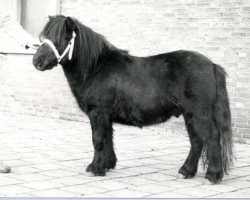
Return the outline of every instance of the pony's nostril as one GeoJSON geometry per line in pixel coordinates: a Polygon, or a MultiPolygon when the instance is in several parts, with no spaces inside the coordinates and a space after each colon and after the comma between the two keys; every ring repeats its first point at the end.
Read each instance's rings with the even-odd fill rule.
{"type": "Polygon", "coordinates": [[[43,63],[44,59],[41,57],[42,58],[40,58],[35,59],[34,57],[33,62],[34,66],[41,66],[43,63]]]}
{"type": "Polygon", "coordinates": [[[43,62],[44,59],[42,58],[41,57],[38,61],[38,65],[41,66],[43,62]]]}

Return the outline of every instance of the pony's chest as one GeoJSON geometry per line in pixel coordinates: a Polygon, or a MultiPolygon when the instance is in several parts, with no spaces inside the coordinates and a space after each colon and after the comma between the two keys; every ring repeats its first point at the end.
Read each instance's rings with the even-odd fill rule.
{"type": "Polygon", "coordinates": [[[72,91],[78,103],[78,104],[83,111],[88,114],[89,111],[96,107],[105,107],[108,109],[112,107],[113,106],[113,102],[114,96],[113,92],[110,88],[106,87],[103,87],[103,85],[99,84],[92,83],[92,84],[81,86],[74,87],[74,88],[72,91]]]}
{"type": "Polygon", "coordinates": [[[75,88],[71,88],[72,93],[74,96],[78,105],[81,109],[82,111],[86,112],[87,110],[87,106],[86,102],[84,98],[83,91],[82,93],[79,89],[75,88]]]}

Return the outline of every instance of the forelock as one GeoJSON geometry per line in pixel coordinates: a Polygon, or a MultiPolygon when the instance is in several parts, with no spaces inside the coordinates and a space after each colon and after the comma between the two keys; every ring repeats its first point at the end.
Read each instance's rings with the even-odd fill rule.
{"type": "Polygon", "coordinates": [[[58,43],[60,42],[62,34],[65,33],[65,29],[64,22],[66,18],[67,17],[61,16],[57,16],[53,18],[46,24],[39,37],[42,38],[49,38],[49,39],[58,43]]]}

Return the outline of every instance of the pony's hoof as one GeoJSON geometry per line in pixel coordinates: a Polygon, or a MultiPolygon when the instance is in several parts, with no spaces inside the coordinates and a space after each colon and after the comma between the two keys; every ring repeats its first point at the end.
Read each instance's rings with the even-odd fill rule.
{"type": "Polygon", "coordinates": [[[215,172],[207,171],[205,178],[206,179],[212,184],[217,184],[221,182],[223,177],[223,173],[222,171],[220,172],[215,172]]]}
{"type": "Polygon", "coordinates": [[[106,171],[110,171],[108,170],[113,169],[117,166],[116,165],[117,160],[115,156],[114,158],[109,160],[106,164],[106,171]]]}
{"type": "Polygon", "coordinates": [[[91,165],[90,163],[86,169],[86,172],[92,172],[94,167],[93,166],[92,162],[91,165]]]}
{"type": "Polygon", "coordinates": [[[0,173],[10,173],[11,172],[11,168],[8,166],[1,166],[0,169],[0,173]]]}
{"type": "Polygon", "coordinates": [[[90,163],[86,169],[86,172],[90,172],[96,176],[105,176],[106,174],[106,169],[105,168],[101,169],[103,168],[96,168],[93,164],[92,162],[91,165],[90,163]]]}
{"type": "Polygon", "coordinates": [[[186,176],[180,173],[178,173],[177,178],[180,179],[186,179],[186,176]]]}
{"type": "Polygon", "coordinates": [[[181,179],[193,178],[195,175],[197,171],[197,169],[191,170],[187,170],[187,167],[184,165],[183,165],[178,172],[178,174],[182,174],[177,176],[184,177],[181,179]]]}

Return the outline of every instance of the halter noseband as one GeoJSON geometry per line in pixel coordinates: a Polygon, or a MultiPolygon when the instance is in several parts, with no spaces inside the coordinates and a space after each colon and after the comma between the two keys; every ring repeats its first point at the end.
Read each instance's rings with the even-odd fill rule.
{"type": "Polygon", "coordinates": [[[74,49],[74,45],[76,34],[73,30],[72,37],[63,53],[60,55],[58,51],[55,46],[51,40],[47,39],[44,40],[41,45],[43,45],[45,43],[49,45],[53,51],[58,61],[59,64],[62,59],[67,53],[69,51],[68,57],[70,61],[72,59],[73,49],[74,49]]]}

